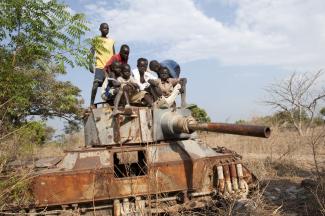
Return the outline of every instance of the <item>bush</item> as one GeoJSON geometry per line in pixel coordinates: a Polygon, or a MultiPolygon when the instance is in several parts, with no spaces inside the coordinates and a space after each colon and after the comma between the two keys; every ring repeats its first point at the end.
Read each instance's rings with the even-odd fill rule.
{"type": "Polygon", "coordinates": [[[193,105],[190,107],[191,113],[192,111],[192,116],[195,118],[197,122],[202,123],[211,122],[211,120],[207,113],[204,109],[197,106],[198,105],[193,105]]]}

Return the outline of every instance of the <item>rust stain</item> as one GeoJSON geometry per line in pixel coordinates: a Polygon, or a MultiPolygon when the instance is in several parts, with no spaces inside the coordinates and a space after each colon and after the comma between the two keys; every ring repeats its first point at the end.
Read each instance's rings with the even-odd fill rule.
{"type": "MultiPolygon", "coordinates": [[[[33,191],[36,202],[40,206],[60,205],[69,203],[88,202],[94,200],[106,200],[126,197],[169,192],[186,191],[200,191],[210,189],[214,186],[212,181],[206,178],[211,178],[216,174],[215,167],[222,165],[225,179],[226,181],[230,181],[230,177],[237,176],[235,164],[241,161],[234,163],[232,154],[220,155],[207,158],[205,157],[193,160],[180,149],[174,148],[175,149],[167,148],[168,143],[161,143],[158,147],[159,160],[153,162],[149,162],[147,174],[142,176],[133,176],[122,178],[118,178],[114,176],[114,169],[113,154],[121,152],[120,148],[113,149],[109,151],[111,161],[108,166],[104,167],[99,158],[96,152],[84,154],[77,161],[73,170],[65,171],[47,172],[47,174],[38,175],[33,178],[33,191]]],[[[249,183],[253,181],[253,177],[249,170],[243,166],[244,179],[249,183]]],[[[146,151],[146,147],[129,147],[125,146],[123,152],[142,151],[146,151]]],[[[219,182],[218,188],[222,191],[224,182],[219,182]]]]}

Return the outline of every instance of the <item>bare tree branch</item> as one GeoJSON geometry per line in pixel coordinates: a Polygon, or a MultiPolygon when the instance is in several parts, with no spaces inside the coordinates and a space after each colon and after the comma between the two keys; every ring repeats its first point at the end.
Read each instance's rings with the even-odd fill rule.
{"type": "Polygon", "coordinates": [[[269,99],[264,101],[265,104],[271,106],[279,111],[287,113],[293,125],[300,135],[303,135],[311,127],[314,122],[316,114],[320,105],[321,101],[325,101],[325,90],[318,85],[319,82],[324,73],[321,69],[315,73],[307,73],[299,74],[295,72],[290,75],[289,78],[280,82],[272,84],[265,89],[269,95],[269,99]]]}

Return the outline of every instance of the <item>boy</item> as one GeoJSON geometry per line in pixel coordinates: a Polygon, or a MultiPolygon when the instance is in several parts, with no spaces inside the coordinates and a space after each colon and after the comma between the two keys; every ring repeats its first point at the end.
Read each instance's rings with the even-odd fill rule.
{"type": "Polygon", "coordinates": [[[146,91],[138,91],[139,89],[138,85],[133,77],[131,77],[130,66],[127,64],[122,64],[121,69],[121,76],[117,78],[117,80],[121,85],[117,94],[114,101],[114,108],[113,115],[119,114],[120,112],[118,108],[122,95],[124,95],[125,103],[126,103],[125,108],[125,114],[132,114],[132,112],[130,108],[130,98],[132,103],[140,103],[144,101],[151,106],[153,102],[152,101],[151,97],[148,95],[146,91]]]}
{"type": "Polygon", "coordinates": [[[158,98],[154,93],[154,92],[151,87],[149,82],[148,84],[148,80],[153,79],[153,80],[158,78],[155,72],[148,71],[148,60],[144,58],[139,58],[137,61],[137,69],[132,70],[132,74],[139,87],[140,91],[145,91],[149,92],[153,96],[155,100],[158,98]]]}
{"type": "Polygon", "coordinates": [[[150,60],[149,67],[150,71],[151,71],[157,74],[157,78],[158,76],[160,79],[159,71],[160,67],[160,63],[156,60],[152,60],[151,62],[150,60]]]}
{"type": "Polygon", "coordinates": [[[108,102],[112,101],[118,92],[120,85],[120,84],[117,80],[118,77],[121,76],[121,63],[117,61],[116,61],[112,63],[110,67],[110,72],[108,76],[106,77],[102,87],[101,98],[102,96],[103,101],[108,102]]]}
{"type": "MultiPolygon", "coordinates": [[[[93,109],[94,107],[94,103],[98,87],[101,87],[103,83],[105,78],[104,69],[105,64],[115,53],[114,43],[115,43],[113,39],[112,39],[107,36],[109,32],[109,27],[107,23],[101,23],[99,29],[101,33],[101,36],[94,39],[96,41],[101,44],[97,47],[93,47],[92,46],[91,51],[95,56],[96,61],[95,68],[95,72],[92,90],[91,93],[91,98],[90,105],[93,109]]],[[[91,63],[89,66],[90,73],[94,73],[93,65],[91,63]]]]}
{"type": "MultiPolygon", "coordinates": [[[[167,68],[169,73],[169,76],[173,78],[178,79],[181,71],[179,64],[173,60],[165,60],[159,63],[157,60],[152,60],[149,65],[150,70],[155,72],[157,73],[159,78],[161,78],[160,71],[163,68],[167,68]]],[[[181,105],[183,108],[187,106],[186,103],[186,82],[187,82],[186,78],[182,78],[181,81],[182,88],[180,89],[181,95],[181,105]]]]}
{"type": "Polygon", "coordinates": [[[179,77],[181,70],[179,65],[176,61],[172,60],[165,60],[159,63],[157,60],[152,60],[149,65],[150,70],[156,72],[159,76],[159,71],[161,67],[165,67],[168,68],[170,76],[170,77],[175,78],[179,78],[179,77]]]}
{"type": "Polygon", "coordinates": [[[180,93],[182,86],[180,85],[184,83],[185,79],[175,78],[169,78],[169,72],[168,68],[164,67],[160,67],[159,71],[160,79],[154,80],[149,80],[150,84],[155,87],[156,93],[160,97],[158,101],[156,101],[156,104],[158,108],[169,108],[173,106],[175,102],[177,95],[180,93]]]}
{"type": "Polygon", "coordinates": [[[119,53],[112,56],[107,62],[104,68],[104,72],[105,70],[108,74],[109,73],[110,65],[115,61],[117,61],[121,63],[122,64],[126,64],[128,63],[128,59],[130,51],[129,45],[123,44],[120,49],[120,51],[119,53]]]}

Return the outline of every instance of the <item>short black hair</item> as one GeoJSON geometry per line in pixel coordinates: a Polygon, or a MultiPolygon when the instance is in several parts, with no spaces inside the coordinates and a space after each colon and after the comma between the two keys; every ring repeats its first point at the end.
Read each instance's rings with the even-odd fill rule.
{"type": "Polygon", "coordinates": [[[118,61],[113,61],[111,65],[110,64],[110,68],[114,67],[115,66],[121,66],[121,63],[118,61]]]}
{"type": "Polygon", "coordinates": [[[168,68],[166,67],[160,67],[159,69],[159,73],[163,72],[161,71],[167,70],[168,74],[170,73],[168,68]]]}
{"type": "Polygon", "coordinates": [[[152,60],[151,62],[150,60],[149,67],[152,67],[156,65],[160,65],[160,63],[156,60],[152,60]]]}
{"type": "Polygon", "coordinates": [[[149,64],[149,68],[151,71],[155,71],[158,75],[158,77],[160,77],[159,72],[159,68],[161,67],[160,63],[156,60],[152,60],[152,62],[151,60],[149,64]]]}
{"type": "Polygon", "coordinates": [[[107,23],[101,23],[100,26],[101,29],[104,25],[107,25],[109,27],[107,23]]]}
{"type": "Polygon", "coordinates": [[[124,68],[128,68],[131,69],[130,65],[126,63],[127,64],[122,64],[121,66],[122,70],[122,72],[124,68]]]}
{"type": "Polygon", "coordinates": [[[145,58],[142,57],[137,60],[137,64],[138,64],[142,61],[146,62],[147,64],[148,62],[149,61],[145,58]]]}
{"type": "Polygon", "coordinates": [[[128,48],[130,47],[126,44],[125,44],[121,45],[120,51],[121,50],[124,48],[130,49],[128,48]]]}

